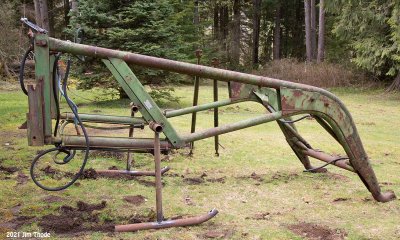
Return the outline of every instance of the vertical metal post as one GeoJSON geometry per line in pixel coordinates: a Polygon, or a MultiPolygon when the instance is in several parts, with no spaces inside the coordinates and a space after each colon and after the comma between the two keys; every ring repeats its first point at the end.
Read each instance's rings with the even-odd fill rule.
{"type": "MultiPolygon", "coordinates": [[[[218,81],[214,79],[213,82],[213,94],[214,102],[218,101],[218,81]]],[[[218,156],[219,156],[219,136],[217,135],[215,136],[214,137],[215,155],[218,156]]],[[[214,108],[214,127],[218,127],[219,123],[218,114],[218,107],[214,108]]],[[[215,68],[219,67],[219,61],[217,58],[213,58],[212,60],[212,64],[215,68]]]]}
{"type": "Polygon", "coordinates": [[[160,143],[159,132],[155,131],[154,148],[155,171],[156,192],[156,204],[157,222],[159,223],[163,221],[162,199],[162,192],[161,171],[161,162],[160,143]]]}
{"type": "Polygon", "coordinates": [[[229,81],[227,82],[228,86],[228,94],[229,98],[232,98],[231,83],[231,81],[229,81]]]}
{"type": "MultiPolygon", "coordinates": [[[[198,76],[195,76],[194,90],[193,105],[193,106],[197,106],[198,104],[199,87],[199,83],[200,79],[198,76]]],[[[193,111],[192,116],[191,129],[191,133],[193,133],[195,132],[196,122],[197,113],[193,111]]],[[[197,58],[197,64],[199,65],[202,54],[202,50],[198,49],[195,52],[195,54],[197,58]]],[[[190,151],[189,155],[191,155],[193,154],[194,142],[191,142],[190,145],[190,151]]]]}
{"type": "MultiPolygon", "coordinates": [[[[129,171],[131,170],[131,168],[133,160],[133,153],[129,151],[128,150],[127,157],[127,163],[126,170],[129,171]]],[[[130,103],[131,117],[133,118],[136,112],[138,112],[138,107],[132,102],[130,103]]],[[[131,127],[129,129],[129,138],[132,138],[133,136],[134,131],[134,127],[132,124],[131,127]]]]}

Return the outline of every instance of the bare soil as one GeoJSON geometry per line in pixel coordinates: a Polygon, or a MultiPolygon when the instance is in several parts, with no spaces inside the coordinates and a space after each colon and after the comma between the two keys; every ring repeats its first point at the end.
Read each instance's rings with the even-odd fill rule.
{"type": "Polygon", "coordinates": [[[7,173],[8,174],[12,174],[20,170],[19,168],[15,167],[10,167],[0,166],[0,171],[3,172],[7,173]]]}
{"type": "Polygon", "coordinates": [[[95,231],[110,232],[114,231],[114,224],[108,223],[100,223],[99,216],[98,218],[99,213],[92,213],[96,210],[103,210],[106,206],[106,202],[104,201],[99,204],[90,204],[80,201],[79,201],[76,208],[69,206],[61,206],[58,212],[60,214],[56,215],[50,214],[42,217],[38,220],[38,224],[42,229],[43,231],[47,231],[54,232],[60,234],[70,234],[82,232],[95,231]]]}
{"type": "Polygon", "coordinates": [[[325,226],[315,224],[311,223],[307,223],[301,222],[303,223],[294,224],[289,226],[288,228],[295,234],[310,240],[340,240],[344,239],[348,235],[347,234],[344,230],[336,229],[333,230],[325,226]]]}
{"type": "Polygon", "coordinates": [[[23,185],[27,183],[29,178],[28,177],[28,176],[21,172],[18,172],[18,174],[16,178],[18,186],[19,185],[23,185]]]}
{"type": "Polygon", "coordinates": [[[146,201],[146,198],[144,196],[140,195],[136,195],[134,196],[125,196],[123,199],[127,202],[132,204],[138,206],[142,204],[146,201]]]}
{"type": "Polygon", "coordinates": [[[337,198],[333,200],[333,203],[342,202],[350,200],[350,198],[337,198]]]}
{"type": "Polygon", "coordinates": [[[185,178],[184,177],[183,182],[189,185],[197,185],[201,184],[205,182],[203,178],[198,178],[194,177],[196,178],[185,178]]]}
{"type": "Polygon", "coordinates": [[[58,196],[48,195],[50,196],[47,196],[44,198],[43,199],[44,202],[49,203],[60,202],[66,199],[63,198],[58,196]]]}

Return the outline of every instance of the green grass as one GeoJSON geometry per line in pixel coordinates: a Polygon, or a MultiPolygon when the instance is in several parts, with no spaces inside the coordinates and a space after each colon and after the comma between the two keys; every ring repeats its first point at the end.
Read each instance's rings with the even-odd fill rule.
{"type": "MultiPolygon", "coordinates": [[[[117,234],[110,236],[123,239],[202,239],[208,230],[228,231],[231,239],[302,239],[287,229],[289,225],[301,222],[314,223],[346,231],[348,239],[400,239],[400,201],[396,200],[385,204],[364,200],[373,198],[356,175],[341,169],[329,167],[329,172],[342,175],[338,178],[331,175],[302,173],[302,166],[287,144],[276,123],[270,123],[220,136],[220,157],[214,157],[213,138],[196,142],[194,157],[187,157],[188,149],[180,150],[170,156],[169,160],[162,163],[171,167],[170,173],[196,178],[206,172],[206,179],[225,178],[225,183],[206,182],[199,185],[189,185],[180,177],[163,177],[165,185],[163,192],[165,217],[202,214],[215,207],[220,211],[216,218],[199,226],[117,234]],[[269,213],[269,218],[262,220],[253,220],[256,213],[269,213]],[[261,183],[248,177],[254,172],[265,179],[261,183]],[[336,198],[347,198],[347,201],[333,202],[336,198]],[[185,198],[190,198],[192,205],[186,204],[185,198]]],[[[74,186],[62,192],[48,193],[35,186],[31,180],[22,186],[16,183],[16,173],[10,176],[0,171],[0,222],[12,219],[11,208],[21,203],[21,215],[41,216],[56,212],[61,205],[74,205],[79,200],[97,204],[105,199],[108,203],[107,208],[101,212],[101,219],[116,219],[121,216],[129,216],[136,213],[147,212],[155,207],[155,190],[136,181],[100,179],[96,180],[80,180],[80,187],[74,186]],[[132,206],[122,200],[125,195],[144,195],[149,200],[140,206],[132,206]],[[42,200],[48,195],[61,196],[65,201],[48,204],[42,200]]],[[[383,90],[365,91],[338,88],[331,90],[342,99],[352,113],[367,152],[384,190],[391,189],[400,195],[400,139],[400,94],[384,94],[383,90]]],[[[48,147],[35,148],[27,146],[26,131],[16,129],[26,119],[27,99],[20,91],[1,91],[0,96],[0,160],[3,167],[17,166],[27,176],[30,163],[37,151],[48,147]]],[[[75,101],[80,104],[80,113],[97,112],[101,114],[129,115],[129,101],[106,99],[98,90],[77,93],[89,99],[102,99],[94,103],[75,97],[75,101]]],[[[335,153],[344,152],[315,121],[305,120],[297,124],[301,133],[316,148],[335,153]]],[[[233,122],[255,116],[265,111],[256,104],[244,103],[234,107],[221,108],[220,124],[233,122]]],[[[103,169],[115,165],[122,168],[125,162],[111,158],[91,158],[87,168],[103,169]]],[[[175,94],[181,98],[179,106],[191,106],[192,87],[177,87],[175,94]]],[[[171,119],[173,124],[182,134],[190,131],[190,115],[171,119]]],[[[212,127],[213,112],[198,112],[197,129],[212,127]]],[[[148,155],[135,155],[137,166],[141,169],[153,169],[152,157],[148,155]]],[[[210,86],[201,86],[201,103],[212,101],[212,90],[210,86]]],[[[85,239],[96,239],[111,238],[107,233],[88,233],[79,237],[85,239]]],[[[66,169],[72,171],[79,167],[81,154],[66,169]]],[[[25,231],[38,231],[37,223],[21,227],[25,231]]],[[[227,89],[220,85],[220,99],[227,97],[227,89]]],[[[127,131],[116,131],[108,135],[127,136],[127,131]]],[[[137,131],[137,136],[153,136],[147,131],[137,131]]],[[[179,105],[175,103],[165,108],[174,108],[179,105]]],[[[54,238],[63,237],[52,234],[54,238]]],[[[314,161],[314,165],[322,164],[314,161]]]]}

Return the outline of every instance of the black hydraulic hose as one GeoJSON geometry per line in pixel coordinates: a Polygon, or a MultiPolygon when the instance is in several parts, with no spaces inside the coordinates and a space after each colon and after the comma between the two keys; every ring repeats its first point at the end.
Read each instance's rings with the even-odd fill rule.
{"type": "Polygon", "coordinates": [[[24,54],[21,61],[20,65],[19,74],[19,80],[21,88],[25,95],[28,95],[28,93],[26,89],[24,84],[24,80],[25,64],[27,59],[29,55],[33,50],[33,45],[31,45],[24,54]]]}
{"type": "Polygon", "coordinates": [[[90,148],[88,135],[85,127],[84,126],[74,105],[67,95],[67,81],[69,73],[71,62],[72,61],[68,60],[67,67],[64,80],[62,85],[63,93],[64,91],[64,96],[75,117],[83,132],[85,139],[86,146],[85,151],[85,155],[82,164],[78,173],[74,176],[72,180],[65,185],[58,187],[50,188],[52,187],[47,187],[41,184],[36,178],[34,174],[34,169],[37,162],[42,156],[53,151],[61,151],[64,149],[60,146],[47,150],[40,154],[36,156],[31,165],[30,172],[31,177],[35,184],[41,188],[48,191],[58,191],[63,190],[69,187],[77,181],[83,173],[89,156],[89,152],[90,148]]]}
{"type": "Polygon", "coordinates": [[[294,120],[284,120],[280,119],[279,121],[283,123],[287,123],[289,124],[297,122],[309,117],[311,117],[311,115],[306,115],[304,116],[294,120]]]}
{"type": "Polygon", "coordinates": [[[60,111],[58,95],[58,87],[57,89],[58,83],[59,72],[58,65],[58,60],[60,59],[61,55],[61,53],[58,53],[55,57],[53,67],[53,95],[55,103],[56,109],[56,121],[54,129],[54,136],[58,135],[57,134],[60,120],[60,111]]]}
{"type": "Polygon", "coordinates": [[[313,172],[320,169],[324,168],[324,167],[329,165],[341,160],[347,160],[350,158],[346,157],[339,157],[341,158],[334,159],[321,166],[314,168],[304,170],[303,172],[313,172]]]}

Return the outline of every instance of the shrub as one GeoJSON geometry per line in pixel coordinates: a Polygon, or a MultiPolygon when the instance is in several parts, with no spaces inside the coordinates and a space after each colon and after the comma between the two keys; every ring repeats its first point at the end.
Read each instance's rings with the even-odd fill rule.
{"type": "Polygon", "coordinates": [[[345,67],[339,64],[325,62],[317,64],[315,63],[310,63],[300,62],[294,59],[281,59],[283,60],[278,60],[267,63],[262,69],[254,72],[254,74],[265,76],[278,79],[320,87],[326,88],[333,87],[340,87],[356,85],[364,87],[375,83],[368,80],[366,75],[345,67]]]}

